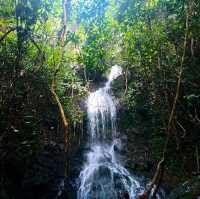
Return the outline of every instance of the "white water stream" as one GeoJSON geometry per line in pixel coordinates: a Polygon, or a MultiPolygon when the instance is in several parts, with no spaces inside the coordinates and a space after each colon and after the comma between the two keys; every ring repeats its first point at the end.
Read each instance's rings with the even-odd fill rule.
{"type": "Polygon", "coordinates": [[[80,181],[80,185],[77,196],[78,199],[134,199],[138,194],[143,192],[144,188],[139,181],[137,177],[132,175],[128,170],[124,168],[120,160],[118,152],[121,146],[121,140],[117,137],[116,122],[116,105],[117,101],[111,94],[111,90],[110,86],[112,81],[122,74],[122,68],[116,65],[112,67],[109,77],[105,85],[105,86],[90,94],[87,100],[88,127],[89,139],[88,143],[91,150],[86,154],[86,161],[82,170],[79,176],[80,181]]]}

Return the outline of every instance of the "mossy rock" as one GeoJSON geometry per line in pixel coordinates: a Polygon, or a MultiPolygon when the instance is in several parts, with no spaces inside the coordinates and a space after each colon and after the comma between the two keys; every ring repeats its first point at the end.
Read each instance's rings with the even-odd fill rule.
{"type": "Polygon", "coordinates": [[[173,191],[171,193],[169,196],[169,199],[199,199],[200,195],[200,176],[196,177],[191,180],[187,181],[180,185],[173,191]]]}

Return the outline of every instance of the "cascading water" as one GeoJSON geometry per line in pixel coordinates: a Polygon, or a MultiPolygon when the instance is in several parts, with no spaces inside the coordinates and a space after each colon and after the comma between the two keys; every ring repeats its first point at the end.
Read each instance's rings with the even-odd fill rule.
{"type": "Polygon", "coordinates": [[[87,100],[88,128],[88,132],[90,137],[89,142],[90,151],[86,154],[87,160],[79,176],[80,181],[80,185],[77,196],[78,199],[133,199],[140,193],[144,191],[144,188],[139,181],[137,177],[130,174],[128,170],[125,169],[120,161],[119,155],[117,151],[121,150],[120,149],[121,141],[117,136],[116,125],[116,100],[110,93],[110,86],[111,82],[119,76],[122,72],[122,68],[116,65],[112,67],[108,80],[103,88],[101,88],[94,92],[90,94],[87,100]]]}

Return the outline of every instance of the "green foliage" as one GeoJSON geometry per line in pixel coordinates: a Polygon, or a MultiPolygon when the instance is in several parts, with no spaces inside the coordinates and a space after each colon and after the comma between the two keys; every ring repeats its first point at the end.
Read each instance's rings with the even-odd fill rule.
{"type": "Polygon", "coordinates": [[[165,135],[167,123],[175,94],[175,90],[177,77],[183,52],[186,23],[186,15],[189,14],[189,34],[187,40],[186,53],[186,57],[184,61],[184,75],[181,85],[181,91],[176,111],[175,122],[173,132],[175,134],[172,140],[173,144],[169,153],[168,167],[175,173],[181,164],[181,171],[176,174],[180,176],[183,175],[185,167],[183,160],[176,162],[178,155],[171,155],[178,149],[185,153],[185,148],[181,145],[179,149],[176,146],[188,139],[192,143],[194,143],[193,138],[198,139],[197,131],[197,127],[193,126],[195,122],[197,126],[199,115],[199,91],[197,91],[199,83],[199,60],[198,56],[199,48],[199,37],[197,33],[199,25],[198,21],[200,17],[197,13],[200,5],[195,1],[130,1],[122,0],[117,2],[115,9],[113,9],[113,16],[118,22],[117,34],[121,36],[117,38],[120,44],[120,58],[119,63],[124,69],[124,71],[128,71],[126,75],[127,83],[127,90],[122,96],[122,101],[128,109],[132,116],[133,121],[142,121],[133,125],[143,125],[144,135],[149,132],[155,159],[159,159],[161,154],[166,135],[165,135]],[[185,138],[181,138],[184,128],[189,132],[185,138]],[[151,118],[148,120],[144,111],[151,112],[151,118]]]}
{"type": "MultiPolygon", "coordinates": [[[[23,172],[19,174],[19,181],[22,181],[27,161],[28,161],[45,145],[52,141],[63,140],[63,134],[58,134],[61,130],[58,109],[52,99],[50,88],[55,69],[60,61],[60,36],[62,29],[62,1],[28,0],[11,1],[0,1],[0,83],[0,151],[2,155],[0,158],[2,175],[0,180],[6,182],[13,180],[8,178],[6,165],[15,164],[17,172],[19,167],[23,172]]],[[[77,64],[76,59],[76,49],[80,42],[79,36],[72,31],[68,31],[66,37],[64,58],[60,65],[61,70],[58,73],[58,80],[56,83],[56,91],[60,98],[63,105],[70,124],[72,127],[74,122],[82,124],[83,114],[80,108],[80,98],[86,95],[86,90],[80,78],[78,76],[76,68],[77,64]]],[[[11,191],[13,199],[15,193],[11,191]]],[[[12,186],[17,187],[14,183],[12,186]]]]}
{"type": "Polygon", "coordinates": [[[77,10],[78,8],[78,18],[77,16],[78,23],[83,22],[85,25],[86,23],[87,28],[89,28],[90,24],[94,22],[95,21],[101,21],[101,19],[105,16],[105,12],[108,5],[109,5],[109,1],[107,0],[99,0],[95,1],[85,0],[80,0],[78,3],[77,10]]]}
{"type": "MultiPolygon", "coordinates": [[[[120,101],[126,109],[127,113],[123,119],[124,127],[129,128],[135,125],[142,126],[144,137],[150,139],[154,156],[156,160],[160,158],[165,138],[166,128],[174,97],[177,77],[183,53],[186,24],[186,16],[189,16],[189,29],[186,48],[186,54],[183,65],[183,78],[181,82],[181,90],[174,120],[173,137],[169,152],[168,167],[174,172],[181,166],[180,176],[183,172],[193,173],[192,169],[187,167],[185,160],[175,161],[179,156],[174,152],[178,151],[187,156],[187,151],[183,144],[189,142],[190,153],[194,153],[193,144],[199,145],[199,132],[200,104],[199,90],[200,80],[199,54],[200,50],[200,4],[198,0],[187,1],[179,0],[108,0],[75,0],[67,1],[67,32],[65,38],[63,60],[60,53],[61,45],[60,39],[63,28],[63,15],[62,0],[41,0],[0,0],[0,101],[0,129],[0,142],[8,150],[10,145],[14,144],[25,157],[30,156],[40,148],[39,144],[50,131],[46,126],[59,130],[58,111],[51,98],[50,89],[55,70],[59,64],[60,68],[57,74],[56,91],[62,103],[71,123],[81,123],[84,117],[84,113],[81,109],[83,97],[87,95],[88,89],[88,82],[92,81],[97,83],[105,77],[111,66],[118,63],[123,69],[123,78],[119,81],[121,85],[115,85],[120,101]]],[[[194,163],[194,155],[191,159],[194,163]]]]}
{"type": "Polygon", "coordinates": [[[79,58],[79,62],[84,64],[88,73],[92,76],[93,76],[95,72],[99,72],[101,73],[105,72],[107,65],[107,56],[108,51],[107,46],[112,37],[112,35],[109,29],[108,24],[107,22],[103,22],[100,24],[93,24],[88,34],[86,42],[83,47],[80,54],[79,58]]]}

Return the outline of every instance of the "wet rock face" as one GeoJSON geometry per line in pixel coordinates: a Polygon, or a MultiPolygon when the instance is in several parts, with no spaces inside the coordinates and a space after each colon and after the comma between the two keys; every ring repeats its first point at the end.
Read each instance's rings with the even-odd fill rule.
{"type": "Polygon", "coordinates": [[[65,188],[66,180],[64,175],[65,173],[65,164],[66,166],[65,159],[65,154],[63,148],[58,145],[48,145],[44,147],[44,148],[32,161],[30,165],[28,166],[27,171],[25,174],[25,176],[23,184],[23,192],[24,198],[35,199],[41,199],[62,198],[64,194],[66,199],[68,198],[68,197],[64,190],[65,190],[65,188]]]}
{"type": "Polygon", "coordinates": [[[121,136],[127,137],[125,138],[127,139],[122,142],[127,144],[124,148],[126,150],[124,151],[126,158],[126,167],[135,172],[139,174],[146,175],[144,176],[150,177],[152,176],[156,166],[155,161],[152,156],[152,150],[150,141],[144,133],[142,128],[136,125],[134,126],[134,121],[130,124],[125,123],[123,118],[127,119],[128,115],[128,114],[127,110],[122,107],[119,114],[118,115],[118,123],[120,128],[121,136]]]}

